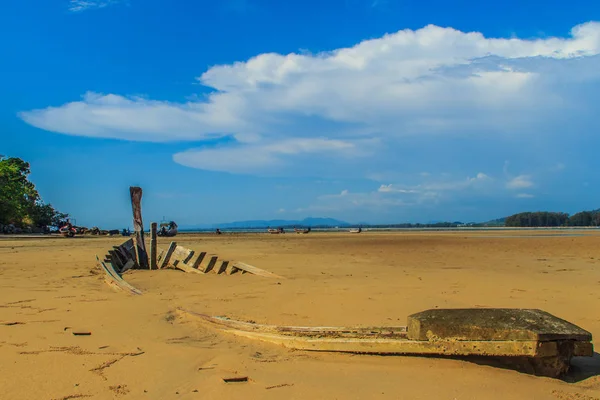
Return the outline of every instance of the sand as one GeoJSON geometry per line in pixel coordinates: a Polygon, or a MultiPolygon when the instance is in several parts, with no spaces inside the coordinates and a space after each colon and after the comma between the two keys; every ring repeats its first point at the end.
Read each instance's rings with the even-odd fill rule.
{"type": "MultiPolygon", "coordinates": [[[[389,357],[295,351],[224,334],[174,313],[178,306],[199,312],[271,324],[310,325],[404,325],[408,314],[436,307],[507,307],[540,308],[579,325],[593,334],[595,347],[600,350],[600,235],[590,232],[582,236],[548,236],[528,232],[378,233],[366,232],[359,235],[344,233],[218,235],[179,235],[176,242],[192,249],[213,252],[227,259],[238,259],[288,278],[279,281],[246,274],[229,276],[187,274],[174,270],[130,272],[124,278],[145,293],[134,297],[107,286],[95,265],[95,255],[103,256],[110,247],[123,241],[122,237],[104,238],[0,239],[0,323],[15,322],[19,324],[0,326],[0,399],[357,399],[600,399],[600,357],[574,359],[574,372],[564,380],[545,378],[464,360],[414,357],[389,357]],[[225,384],[222,377],[249,376],[249,382],[225,384]],[[72,331],[89,331],[90,336],[75,336],[72,331]]],[[[160,238],[159,245],[166,249],[168,241],[160,238]]]]}

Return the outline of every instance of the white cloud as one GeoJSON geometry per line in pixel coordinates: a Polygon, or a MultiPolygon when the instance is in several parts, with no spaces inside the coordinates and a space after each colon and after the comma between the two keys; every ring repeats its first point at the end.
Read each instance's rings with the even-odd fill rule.
{"type": "Polygon", "coordinates": [[[383,184],[379,187],[378,192],[387,193],[398,193],[407,194],[428,193],[446,191],[451,191],[462,190],[474,187],[486,182],[494,180],[486,174],[480,172],[474,177],[470,177],[460,180],[430,180],[414,186],[410,186],[394,184],[383,184]]]}
{"type": "MultiPolygon", "coordinates": [[[[246,61],[210,67],[197,80],[214,91],[199,100],[177,103],[111,94],[87,93],[82,99],[59,106],[23,112],[19,115],[29,124],[49,131],[73,135],[154,142],[197,141],[227,136],[235,140],[218,148],[185,151],[174,156],[175,161],[192,167],[239,173],[260,173],[283,164],[301,171],[312,153],[312,164],[335,163],[336,158],[350,156],[378,162],[394,159],[394,149],[401,148],[401,139],[413,136],[444,135],[450,137],[467,134],[505,136],[525,126],[531,134],[540,132],[555,119],[568,116],[571,120],[589,105],[593,90],[578,89],[577,83],[600,82],[600,23],[590,22],[573,28],[569,38],[549,38],[532,40],[487,38],[476,32],[465,32],[431,25],[418,30],[404,30],[346,48],[318,54],[261,54],[246,61]],[[387,151],[375,151],[377,142],[387,151]],[[365,139],[373,140],[365,151],[365,139]]],[[[112,2],[89,0],[71,4],[102,6],[112,2]]]]}
{"type": "Polygon", "coordinates": [[[531,194],[525,193],[520,193],[515,196],[517,198],[526,198],[524,199],[534,198],[535,196],[531,194]]]}
{"type": "Polygon", "coordinates": [[[408,189],[395,187],[392,183],[387,185],[383,184],[379,187],[378,192],[400,193],[419,193],[419,191],[414,189],[408,189]]]}
{"type": "Polygon", "coordinates": [[[103,8],[116,3],[122,2],[122,0],[70,0],[69,3],[68,10],[74,12],[81,12],[90,9],[99,8],[103,8]]]}
{"type": "Polygon", "coordinates": [[[520,175],[513,178],[507,182],[506,187],[509,189],[522,189],[532,187],[534,184],[530,176],[528,175],[520,175]]]}
{"type": "MultiPolygon", "coordinates": [[[[333,155],[351,162],[357,157],[362,157],[372,154],[368,149],[372,142],[368,140],[351,141],[333,140],[322,138],[303,138],[301,139],[288,139],[267,144],[260,143],[239,145],[234,147],[221,147],[189,150],[175,154],[173,158],[175,162],[187,166],[206,170],[221,171],[226,171],[234,173],[245,173],[249,171],[266,175],[283,171],[291,162],[301,160],[308,154],[320,154],[323,158],[333,155]]],[[[307,165],[307,169],[311,170],[311,166],[307,165]]],[[[326,161],[322,164],[327,165],[326,161]]]]}
{"type": "Polygon", "coordinates": [[[317,198],[315,203],[305,208],[299,208],[296,212],[330,212],[354,209],[369,209],[384,212],[400,207],[407,207],[426,204],[437,204],[450,194],[464,196],[473,191],[486,191],[494,188],[488,187],[487,183],[495,183],[494,179],[483,173],[479,173],[475,176],[457,180],[445,179],[436,179],[419,183],[415,185],[391,184],[382,184],[376,190],[365,192],[352,192],[346,189],[336,194],[321,195],[317,198]]]}

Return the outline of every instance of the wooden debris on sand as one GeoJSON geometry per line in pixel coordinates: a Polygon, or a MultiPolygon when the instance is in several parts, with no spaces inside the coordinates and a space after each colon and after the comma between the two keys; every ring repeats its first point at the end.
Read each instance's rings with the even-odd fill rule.
{"type": "Polygon", "coordinates": [[[535,374],[557,378],[569,371],[571,358],[575,356],[593,356],[592,334],[577,326],[541,310],[523,309],[475,309],[441,309],[429,310],[409,316],[407,327],[297,327],[258,324],[205,315],[182,309],[177,310],[180,314],[206,322],[225,332],[247,338],[260,340],[299,350],[360,353],[370,354],[432,355],[445,356],[482,356],[500,358],[516,365],[526,363],[535,374]]]}
{"type": "Polygon", "coordinates": [[[248,377],[246,376],[241,376],[239,377],[232,377],[222,378],[222,380],[226,383],[231,383],[248,382],[248,377]]]}

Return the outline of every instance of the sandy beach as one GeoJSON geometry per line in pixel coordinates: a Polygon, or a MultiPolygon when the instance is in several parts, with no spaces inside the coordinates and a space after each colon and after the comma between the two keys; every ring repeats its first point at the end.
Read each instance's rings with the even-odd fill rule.
{"type": "MultiPolygon", "coordinates": [[[[600,348],[600,234],[592,231],[571,235],[560,232],[508,232],[344,233],[213,235],[179,235],[174,240],[186,247],[246,262],[287,278],[271,279],[250,275],[187,274],[176,270],[131,271],[123,277],[144,293],[134,297],[108,287],[95,263],[95,255],[102,257],[111,247],[124,241],[123,237],[94,237],[14,239],[0,238],[0,398],[7,399],[338,399],[534,399],[587,400],[600,399],[600,357],[575,359],[573,372],[563,380],[545,378],[465,360],[435,358],[339,354],[293,351],[269,344],[226,335],[176,313],[177,308],[269,324],[310,325],[404,325],[409,314],[435,307],[497,307],[540,308],[592,332],[596,351],[600,348]],[[225,384],[222,377],[248,375],[249,383],[225,384]],[[92,333],[86,336],[72,335],[78,330],[92,333]]],[[[166,249],[169,239],[159,239],[159,246],[166,249]]]]}

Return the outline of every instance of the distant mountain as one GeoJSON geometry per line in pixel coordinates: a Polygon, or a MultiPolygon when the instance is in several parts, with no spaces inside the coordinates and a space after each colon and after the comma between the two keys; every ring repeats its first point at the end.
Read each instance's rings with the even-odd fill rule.
{"type": "Polygon", "coordinates": [[[265,228],[269,227],[273,228],[280,227],[289,227],[293,226],[302,227],[318,227],[325,226],[329,227],[344,226],[350,226],[351,224],[343,221],[331,218],[306,218],[302,220],[258,220],[236,221],[228,223],[212,224],[206,224],[195,226],[183,226],[182,229],[215,229],[213,228],[228,229],[255,228],[265,228]]]}

